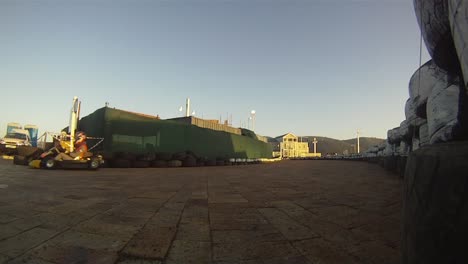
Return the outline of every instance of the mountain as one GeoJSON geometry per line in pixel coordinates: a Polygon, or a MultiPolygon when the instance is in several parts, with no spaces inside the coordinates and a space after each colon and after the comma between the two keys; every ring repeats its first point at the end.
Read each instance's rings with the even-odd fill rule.
{"type": "MultiPolygon", "coordinates": [[[[357,153],[357,146],[356,138],[352,139],[344,140],[340,140],[326,137],[316,136],[303,136],[299,137],[299,141],[308,142],[309,146],[309,151],[313,153],[313,141],[315,137],[317,141],[317,152],[321,153],[324,155],[331,153],[343,154],[344,152],[353,153],[357,153]]],[[[383,139],[372,137],[360,137],[360,152],[363,152],[375,145],[377,145],[385,141],[385,139],[383,139]]],[[[273,138],[268,138],[269,142],[273,141],[273,138]]]]}
{"type": "MultiPolygon", "coordinates": [[[[385,141],[385,139],[383,139],[372,137],[360,137],[360,149],[361,151],[365,151],[371,147],[377,145],[378,145],[385,141]]],[[[356,144],[356,138],[352,139],[344,140],[342,141],[351,144],[356,144]]]]}
{"type": "MultiPolygon", "coordinates": [[[[317,152],[322,153],[323,156],[328,153],[332,153],[343,154],[344,152],[353,153],[357,153],[357,143],[356,138],[352,139],[344,140],[339,140],[331,138],[315,136],[305,136],[307,137],[302,137],[305,142],[305,138],[309,144],[309,151],[313,153],[313,144],[312,142],[315,137],[317,140],[317,152]]],[[[360,137],[360,152],[364,152],[371,147],[379,144],[385,141],[385,139],[381,139],[372,137],[360,137]]]]}

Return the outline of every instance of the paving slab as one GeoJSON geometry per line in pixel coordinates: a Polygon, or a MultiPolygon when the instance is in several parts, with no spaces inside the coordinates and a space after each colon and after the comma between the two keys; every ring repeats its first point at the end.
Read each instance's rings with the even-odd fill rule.
{"type": "Polygon", "coordinates": [[[113,252],[104,250],[97,250],[79,246],[54,245],[48,245],[37,248],[28,255],[35,259],[39,259],[52,262],[53,263],[93,263],[108,264],[112,264],[116,262],[118,258],[117,252],[113,252]]]}
{"type": "Polygon", "coordinates": [[[311,229],[297,222],[286,214],[278,209],[274,208],[260,208],[259,210],[269,222],[285,236],[289,240],[301,240],[311,238],[320,237],[317,233],[312,231],[311,229]]]}
{"type": "Polygon", "coordinates": [[[207,264],[211,263],[211,242],[205,242],[189,240],[175,240],[172,244],[169,254],[165,262],[167,264],[177,264],[181,263],[192,264],[206,263],[207,264]]]}
{"type": "Polygon", "coordinates": [[[141,228],[145,221],[143,218],[131,217],[106,216],[100,216],[102,217],[95,218],[82,222],[73,228],[73,230],[80,232],[116,237],[123,239],[127,239],[132,237],[141,228]]]}
{"type": "Polygon", "coordinates": [[[212,239],[213,243],[242,243],[261,242],[265,242],[284,241],[286,238],[276,229],[272,226],[268,225],[264,225],[257,229],[253,230],[212,230],[212,239]]]}
{"type": "Polygon", "coordinates": [[[328,241],[322,238],[316,238],[314,239],[310,239],[292,242],[294,247],[298,249],[310,262],[315,263],[320,263],[339,264],[344,263],[355,264],[360,263],[353,256],[343,251],[339,247],[328,241]]]}
{"type": "Polygon", "coordinates": [[[177,229],[177,234],[176,238],[177,240],[188,241],[209,242],[211,241],[210,232],[210,227],[208,222],[204,223],[194,222],[190,223],[180,223],[177,229]]]}
{"type": "Polygon", "coordinates": [[[120,238],[116,238],[115,236],[110,236],[80,232],[73,230],[68,230],[60,234],[40,246],[49,246],[80,247],[92,249],[97,250],[102,250],[107,251],[116,252],[122,249],[128,241],[124,239],[120,238]]]}
{"type": "Polygon", "coordinates": [[[386,172],[377,165],[360,162],[336,161],[287,161],[266,165],[202,167],[169,169],[159,168],[137,169],[102,169],[95,171],[34,170],[0,160],[0,182],[6,187],[0,189],[0,263],[97,263],[156,264],[181,263],[246,264],[371,263],[400,263],[400,241],[402,182],[397,176],[386,172]]]}
{"type": "Polygon", "coordinates": [[[7,239],[0,241],[0,254],[2,254],[12,258],[18,257],[30,249],[45,242],[54,236],[57,235],[57,231],[40,228],[34,228],[7,239]]]}
{"type": "Polygon", "coordinates": [[[0,240],[1,240],[14,236],[32,228],[40,226],[43,222],[36,219],[17,219],[15,220],[5,224],[0,224],[0,240]]]}
{"type": "Polygon", "coordinates": [[[152,260],[136,258],[128,257],[122,257],[115,263],[120,264],[162,264],[163,262],[159,260],[152,260]]]}
{"type": "Polygon", "coordinates": [[[149,259],[162,260],[165,258],[177,231],[175,227],[160,227],[148,226],[143,228],[139,233],[135,235],[125,247],[121,253],[124,256],[130,256],[138,258],[144,258],[149,259]]]}

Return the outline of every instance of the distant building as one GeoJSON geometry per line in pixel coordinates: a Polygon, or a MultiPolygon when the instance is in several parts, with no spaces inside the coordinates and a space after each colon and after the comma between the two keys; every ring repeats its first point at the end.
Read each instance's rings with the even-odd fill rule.
{"type": "Polygon", "coordinates": [[[179,122],[192,125],[213,130],[228,132],[234,134],[247,136],[251,135],[250,136],[258,140],[267,143],[267,137],[259,135],[252,131],[244,128],[234,128],[229,125],[227,120],[222,123],[218,120],[214,119],[203,119],[192,116],[187,117],[180,117],[168,119],[165,119],[171,121],[179,122]]]}
{"type": "Polygon", "coordinates": [[[230,126],[226,123],[222,124],[217,120],[211,120],[203,119],[192,116],[187,116],[189,117],[181,117],[168,119],[166,120],[179,122],[189,124],[203,128],[220,131],[228,132],[234,134],[241,135],[241,129],[239,128],[235,128],[230,126]]]}
{"type": "Polygon", "coordinates": [[[273,149],[273,156],[280,156],[284,158],[290,158],[313,157],[319,157],[322,155],[319,153],[309,153],[309,142],[302,142],[298,137],[291,133],[288,133],[277,137],[270,141],[273,149]]]}

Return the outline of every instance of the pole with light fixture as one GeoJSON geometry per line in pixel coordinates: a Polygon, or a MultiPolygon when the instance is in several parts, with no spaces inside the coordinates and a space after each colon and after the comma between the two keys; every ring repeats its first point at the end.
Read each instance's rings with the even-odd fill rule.
{"type": "Polygon", "coordinates": [[[357,133],[357,152],[359,155],[360,151],[360,137],[359,139],[360,132],[358,128],[357,133]]]}
{"type": "Polygon", "coordinates": [[[255,131],[255,118],[256,112],[255,110],[251,110],[250,115],[251,113],[252,125],[252,131],[255,131]]]}

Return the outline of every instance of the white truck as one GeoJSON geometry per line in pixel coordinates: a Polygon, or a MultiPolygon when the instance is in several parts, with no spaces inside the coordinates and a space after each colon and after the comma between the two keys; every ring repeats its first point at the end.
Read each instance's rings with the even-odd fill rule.
{"type": "Polygon", "coordinates": [[[29,131],[24,129],[15,129],[17,128],[13,129],[8,133],[1,139],[0,140],[0,147],[4,153],[14,152],[18,146],[31,146],[31,141],[29,131]]]}

